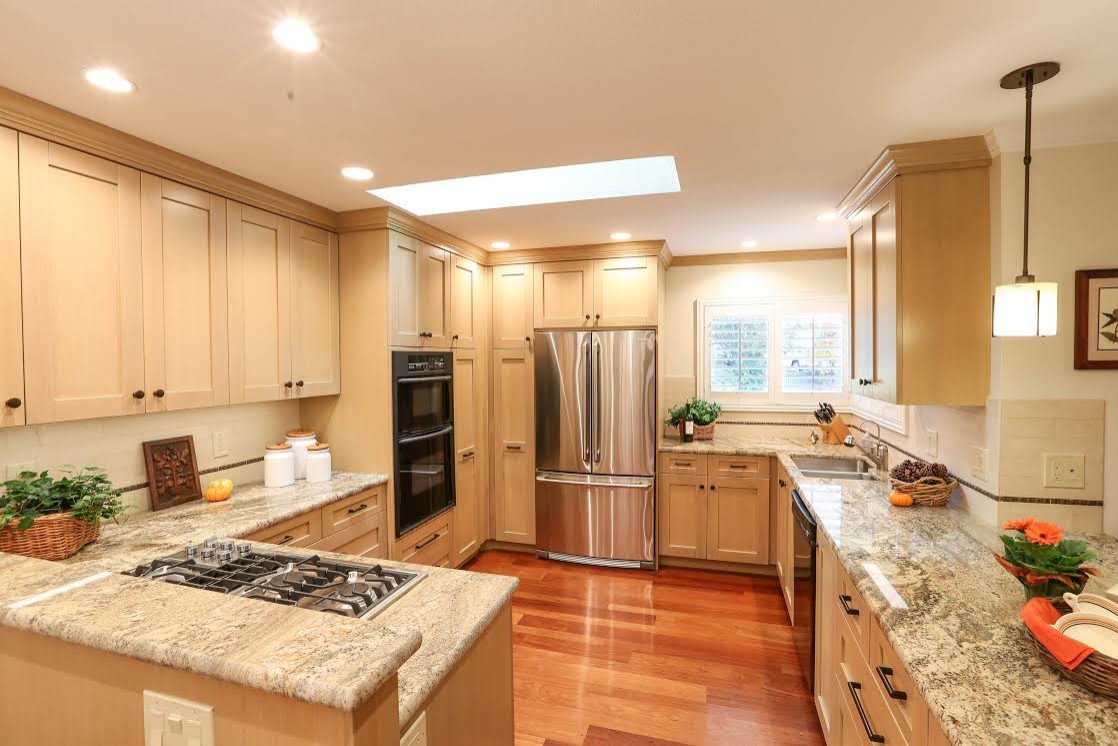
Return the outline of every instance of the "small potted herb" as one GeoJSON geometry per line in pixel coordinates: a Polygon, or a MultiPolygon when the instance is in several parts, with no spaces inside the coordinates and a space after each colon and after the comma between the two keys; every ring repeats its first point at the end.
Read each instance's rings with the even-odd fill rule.
{"type": "Polygon", "coordinates": [[[1063,528],[1056,524],[1027,518],[1007,522],[1002,528],[1013,533],[998,535],[1004,546],[1004,556],[994,555],[996,560],[1023,585],[1027,600],[1035,597],[1058,598],[1065,592],[1080,594],[1090,575],[1098,575],[1094,568],[1082,567],[1083,563],[1094,559],[1098,556],[1088,549],[1086,541],[1063,539],[1063,528]]]}
{"type": "Polygon", "coordinates": [[[74,555],[81,547],[99,538],[102,519],[115,519],[125,511],[120,499],[121,490],[114,488],[103,470],[95,467],[85,467],[79,470],[68,466],[61,469],[62,476],[58,479],[51,478],[49,471],[40,472],[24,471],[15,479],[3,482],[0,504],[0,551],[45,559],[61,559],[74,555]]]}
{"type": "Polygon", "coordinates": [[[714,424],[722,410],[721,406],[714,402],[709,401],[693,395],[685,403],[669,408],[668,417],[665,421],[666,425],[679,428],[681,440],[683,436],[684,422],[689,412],[694,420],[694,440],[712,440],[714,436],[714,424]]]}

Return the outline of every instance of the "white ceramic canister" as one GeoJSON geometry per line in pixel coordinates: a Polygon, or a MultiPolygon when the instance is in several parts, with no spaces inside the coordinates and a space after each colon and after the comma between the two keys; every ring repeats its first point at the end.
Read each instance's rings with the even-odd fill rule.
{"type": "Polygon", "coordinates": [[[265,486],[270,488],[291,486],[295,480],[295,464],[293,448],[289,443],[267,444],[264,458],[265,486]]]}
{"type": "Polygon", "coordinates": [[[316,432],[312,430],[302,429],[287,430],[286,437],[286,442],[292,446],[294,456],[295,474],[295,479],[304,479],[306,475],[306,467],[307,449],[316,443],[316,432]]]}
{"type": "Polygon", "coordinates": [[[330,481],[332,474],[332,459],[328,443],[318,443],[307,448],[306,465],[306,482],[311,483],[321,483],[330,481]]]}

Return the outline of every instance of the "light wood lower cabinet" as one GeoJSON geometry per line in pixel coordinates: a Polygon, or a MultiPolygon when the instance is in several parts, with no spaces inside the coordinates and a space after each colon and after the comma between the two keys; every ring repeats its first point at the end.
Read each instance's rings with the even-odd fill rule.
{"type": "Polygon", "coordinates": [[[383,511],[375,515],[306,546],[313,549],[368,558],[387,558],[389,543],[387,533],[387,513],[383,511]]]}
{"type": "Polygon", "coordinates": [[[382,485],[372,489],[363,491],[338,501],[321,509],[321,518],[323,535],[328,536],[346,529],[355,524],[365,521],[370,517],[386,510],[386,488],[382,485]]]}
{"type": "Polygon", "coordinates": [[[454,546],[453,531],[454,509],[437,516],[396,542],[392,558],[402,562],[448,568],[451,564],[451,556],[454,546]]]}
{"type": "Polygon", "coordinates": [[[454,544],[452,554],[452,564],[457,567],[478,552],[482,542],[481,513],[481,500],[485,493],[482,487],[479,451],[480,415],[477,409],[478,403],[483,401],[478,351],[472,350],[459,350],[454,353],[455,492],[456,502],[454,510],[454,544]]]}
{"type": "Polygon", "coordinates": [[[708,478],[708,524],[707,559],[752,564],[766,564],[769,560],[769,484],[767,479],[732,478],[726,477],[708,478]]]}
{"type": "Polygon", "coordinates": [[[659,554],[666,556],[707,559],[708,528],[707,509],[708,504],[704,476],[662,473],[659,478],[659,554]]]}
{"type": "Polygon", "coordinates": [[[316,510],[293,518],[250,535],[244,538],[250,541],[289,547],[307,547],[323,538],[322,530],[321,513],[316,510]]]}
{"type": "Polygon", "coordinates": [[[388,556],[389,542],[384,484],[346,497],[319,509],[313,510],[245,537],[249,541],[292,547],[300,547],[370,558],[383,558],[388,556]]]}
{"type": "Polygon", "coordinates": [[[0,428],[26,424],[24,377],[23,318],[22,314],[19,195],[18,139],[15,131],[0,127],[0,428]]]}
{"type": "Polygon", "coordinates": [[[496,521],[496,539],[500,541],[529,544],[535,544],[535,529],[534,386],[532,353],[527,350],[498,349],[494,351],[493,382],[493,416],[494,505],[496,521]]]}
{"type": "Polygon", "coordinates": [[[790,478],[784,468],[777,462],[776,472],[777,476],[776,488],[773,493],[776,504],[773,516],[775,527],[773,534],[773,549],[772,556],[790,620],[794,618],[794,600],[793,591],[795,560],[794,523],[791,510],[793,500],[791,495],[793,488],[790,478]]]}

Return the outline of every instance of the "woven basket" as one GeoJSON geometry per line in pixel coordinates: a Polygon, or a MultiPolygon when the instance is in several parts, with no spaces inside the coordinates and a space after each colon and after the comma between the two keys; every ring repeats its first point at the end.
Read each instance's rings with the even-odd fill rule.
{"type": "Polygon", "coordinates": [[[18,522],[14,521],[6,528],[0,530],[0,552],[4,552],[43,559],[54,560],[64,559],[73,555],[81,548],[99,537],[101,529],[100,523],[91,524],[74,518],[69,512],[37,517],[32,526],[25,531],[21,531],[15,528],[18,522]]]}
{"type": "MultiPolygon", "coordinates": [[[[1067,668],[1034,636],[1026,625],[1025,632],[1037,650],[1041,658],[1056,672],[1063,677],[1099,695],[1118,702],[1118,660],[1098,652],[1092,653],[1073,670],[1067,668]]],[[[1053,602],[1060,614],[1070,613],[1070,608],[1063,601],[1053,602]]]]}
{"type": "MultiPolygon", "coordinates": [[[[713,440],[715,427],[715,423],[713,422],[707,425],[694,424],[693,429],[693,436],[694,440],[713,440]]],[[[682,440],[684,435],[684,422],[682,421],[678,424],[680,440],[682,440]]]]}
{"type": "Polygon", "coordinates": [[[891,479],[893,492],[900,492],[912,496],[914,504],[925,506],[939,507],[947,504],[958,483],[955,479],[951,478],[945,483],[937,477],[926,477],[914,482],[905,482],[895,479],[891,479]]]}

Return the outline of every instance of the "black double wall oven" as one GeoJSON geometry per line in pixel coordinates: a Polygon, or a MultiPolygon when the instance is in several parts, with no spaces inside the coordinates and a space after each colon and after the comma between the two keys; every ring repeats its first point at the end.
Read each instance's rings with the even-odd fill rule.
{"type": "Polygon", "coordinates": [[[395,529],[398,536],[455,505],[454,474],[453,377],[452,352],[392,351],[392,365],[394,389],[393,400],[395,502],[395,529]]]}

